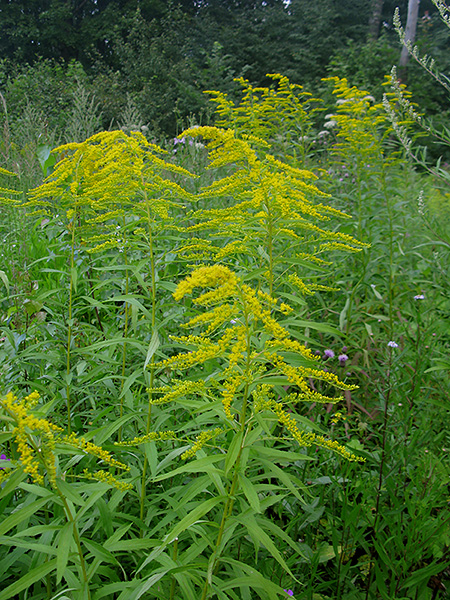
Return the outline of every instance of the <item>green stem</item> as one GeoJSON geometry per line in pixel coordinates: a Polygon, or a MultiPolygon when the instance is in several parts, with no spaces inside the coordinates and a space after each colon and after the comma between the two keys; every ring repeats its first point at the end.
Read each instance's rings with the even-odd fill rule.
{"type": "Polygon", "coordinates": [[[86,570],[86,565],[76,524],[76,519],[73,517],[66,500],[60,491],[57,488],[56,490],[63,504],[67,519],[72,524],[73,532],[74,537],[80,561],[81,572],[87,595],[88,600],[90,600],[91,596],[88,583],[87,571],[86,570]]]}
{"type": "MultiPolygon", "coordinates": [[[[121,376],[120,399],[120,417],[123,417],[123,409],[124,401],[123,390],[125,381],[126,361],[127,343],[126,341],[128,333],[129,307],[129,303],[125,301],[124,322],[123,337],[124,339],[122,351],[122,367],[121,376]]],[[[125,295],[127,296],[129,292],[129,278],[127,254],[127,247],[125,242],[124,244],[124,254],[125,276],[126,276],[125,283],[125,295]]],[[[121,426],[118,433],[118,441],[122,442],[122,426],[121,426]]],[[[125,216],[123,216],[123,220],[124,236],[125,234],[125,216]]]]}
{"type": "MultiPolygon", "coordinates": [[[[153,246],[152,223],[150,209],[149,200],[145,191],[145,186],[143,181],[143,186],[145,197],[145,202],[147,215],[148,229],[148,240],[150,260],[151,288],[151,325],[152,337],[155,331],[156,319],[156,273],[153,246]]],[[[154,386],[155,366],[155,359],[153,354],[150,361],[149,368],[150,373],[149,378],[148,407],[145,433],[148,434],[150,431],[153,395],[152,390],[154,386]]],[[[148,466],[148,459],[145,455],[142,473],[141,484],[140,509],[140,517],[142,521],[144,517],[144,508],[146,492],[146,478],[148,466]]]]}
{"type": "Polygon", "coordinates": [[[72,429],[71,424],[71,409],[70,386],[69,380],[71,369],[71,353],[72,335],[73,327],[72,329],[73,307],[73,274],[75,262],[74,259],[75,231],[75,215],[74,215],[71,226],[72,231],[71,236],[70,274],[69,287],[68,325],[67,340],[66,371],[66,387],[67,409],[68,433],[70,434],[72,429]]]}
{"type": "MultiPolygon", "coordinates": [[[[247,311],[244,302],[244,308],[245,320],[247,335],[247,356],[245,370],[245,378],[246,382],[243,395],[243,401],[239,420],[240,426],[239,431],[241,435],[241,443],[237,457],[233,467],[233,476],[227,494],[227,498],[225,502],[222,517],[213,552],[214,559],[211,572],[216,573],[218,568],[220,556],[219,550],[225,530],[225,525],[232,513],[237,488],[240,469],[240,463],[247,436],[251,428],[251,424],[247,424],[247,431],[245,431],[246,427],[249,392],[249,380],[251,360],[250,359],[250,331],[247,311]]],[[[202,593],[201,600],[207,600],[209,588],[208,580],[206,578],[202,593]]]]}
{"type": "MultiPolygon", "coordinates": [[[[175,589],[176,585],[176,580],[174,576],[172,576],[172,578],[170,594],[169,600],[173,600],[174,598],[175,589]]],[[[178,553],[178,538],[175,538],[174,542],[173,551],[173,556],[172,556],[174,563],[177,559],[178,553]]]]}

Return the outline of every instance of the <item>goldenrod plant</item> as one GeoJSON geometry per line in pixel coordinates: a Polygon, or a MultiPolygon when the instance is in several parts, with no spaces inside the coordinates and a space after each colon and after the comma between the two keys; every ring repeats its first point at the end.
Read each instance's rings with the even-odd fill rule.
{"type": "MultiPolygon", "coordinates": [[[[71,428],[71,406],[70,395],[72,332],[73,323],[72,306],[73,293],[77,278],[77,271],[75,267],[75,242],[91,245],[87,252],[96,253],[115,248],[124,254],[125,286],[125,295],[120,298],[125,302],[120,399],[120,417],[123,417],[123,384],[125,380],[126,349],[129,317],[128,299],[129,285],[128,247],[130,243],[141,252],[148,267],[149,277],[148,291],[150,298],[150,327],[151,337],[145,365],[149,364],[149,390],[154,386],[154,355],[159,343],[156,312],[157,308],[156,238],[166,231],[171,207],[180,206],[180,200],[190,197],[181,186],[168,178],[167,174],[172,173],[190,176],[189,172],[163,159],[164,151],[151,143],[138,131],[128,135],[121,131],[99,133],[89,138],[85,142],[68,144],[55,149],[55,153],[68,154],[56,166],[54,171],[41,186],[31,191],[28,207],[38,206],[48,210],[56,197],[60,209],[67,206],[68,227],[71,239],[66,380],[66,395],[69,432],[71,428]],[[77,226],[81,227],[80,240],[74,238],[77,226]],[[98,234],[94,229],[100,225],[105,232],[98,234]],[[86,206],[87,214],[83,219],[80,210],[86,206]]],[[[151,410],[151,397],[150,393],[146,424],[146,433],[150,429],[151,410]]],[[[141,510],[144,502],[146,469],[144,464],[141,510]]]]}
{"type": "MultiPolygon", "coordinates": [[[[0,316],[0,512],[0,600],[276,600],[421,599],[438,600],[448,561],[447,383],[441,369],[448,353],[446,259],[435,239],[427,238],[415,202],[420,189],[431,190],[435,184],[427,174],[417,174],[399,153],[392,154],[392,127],[366,93],[338,77],[331,82],[339,101],[317,102],[281,75],[273,75],[267,91],[242,80],[244,98],[232,106],[227,97],[215,93],[216,105],[225,112],[215,126],[190,127],[162,150],[137,132],[110,131],[55,149],[45,169],[54,169],[22,207],[3,205],[0,316]],[[13,264],[7,259],[9,219],[25,210],[27,228],[16,254],[27,248],[26,259],[13,264]],[[324,104],[335,122],[318,156],[309,138],[315,132],[324,104]],[[18,319],[15,303],[25,316],[18,319]]],[[[6,174],[4,188],[21,188],[22,179],[6,174]]]]}
{"type": "Polygon", "coordinates": [[[271,144],[275,156],[292,164],[305,164],[315,143],[315,119],[322,109],[323,101],[305,90],[302,86],[291,82],[286,76],[279,74],[268,74],[267,78],[273,81],[271,87],[255,87],[247,80],[241,77],[236,80],[242,88],[240,101],[236,104],[224,93],[216,91],[204,92],[211,96],[211,101],[216,104],[217,126],[234,130],[238,137],[247,134],[263,139],[271,144]]]}
{"type": "Polygon", "coordinates": [[[65,433],[64,429],[45,417],[51,405],[38,407],[39,394],[34,392],[20,398],[11,393],[0,399],[0,421],[3,425],[2,440],[9,443],[9,456],[2,455],[4,465],[0,477],[2,499],[15,488],[18,495],[25,494],[26,500],[21,507],[2,522],[1,528],[2,544],[19,548],[28,548],[35,553],[39,552],[46,560],[36,560],[29,572],[1,590],[0,597],[9,598],[26,590],[42,578],[47,578],[49,591],[51,590],[50,577],[54,577],[58,586],[63,579],[68,582],[79,599],[91,600],[92,581],[98,576],[99,563],[95,543],[85,537],[92,524],[87,517],[94,502],[106,495],[110,489],[117,489],[122,497],[132,486],[131,482],[117,477],[115,470],[129,471],[129,467],[99,446],[82,437],[65,433]],[[21,527],[33,518],[33,514],[42,509],[53,514],[53,519],[41,528],[41,543],[33,543],[33,533],[22,535],[21,527]],[[98,470],[92,470],[92,458],[104,466],[98,470]]]}
{"type": "Polygon", "coordinates": [[[201,136],[206,141],[210,152],[208,169],[229,167],[231,172],[200,191],[199,198],[211,201],[219,199],[227,205],[194,212],[190,217],[195,223],[187,228],[190,233],[206,232],[207,237],[190,239],[187,245],[178,251],[192,260],[203,260],[233,264],[237,256],[244,257],[247,262],[246,268],[258,278],[264,278],[267,290],[271,295],[287,281],[302,294],[313,294],[316,289],[328,289],[317,282],[306,283],[297,274],[298,268],[306,266],[306,270],[321,272],[321,267],[329,264],[329,253],[334,250],[358,251],[365,245],[351,236],[318,225],[321,221],[330,222],[332,218],[350,218],[326,202],[330,197],[316,186],[317,176],[310,171],[294,167],[273,157],[266,141],[247,134],[240,136],[233,130],[213,127],[199,127],[186,130],[182,135],[196,137],[201,136]]]}
{"type": "MultiPolygon", "coordinates": [[[[272,484],[270,494],[263,493],[261,478],[280,475],[279,467],[270,467],[267,462],[271,455],[282,461],[290,456],[300,462],[310,459],[304,449],[315,447],[334,452],[348,461],[365,461],[343,445],[306,423],[295,410],[299,403],[337,403],[341,398],[332,394],[332,389],[355,390],[354,386],[343,382],[334,374],[324,370],[317,355],[289,335],[289,331],[278,322],[273,313],[289,313],[291,309],[267,293],[256,291],[225,265],[200,266],[178,284],[173,296],[179,301],[190,295],[199,312],[184,325],[192,334],[173,338],[174,343],[186,350],[168,357],[159,365],[171,379],[162,387],[153,389],[153,403],[163,410],[173,411],[172,404],[191,408],[196,416],[187,424],[183,421],[178,432],[168,431],[167,436],[180,441],[191,440],[180,456],[185,460],[198,456],[191,467],[178,467],[158,476],[153,482],[166,480],[191,469],[205,470],[212,477],[201,485],[195,478],[182,490],[188,498],[200,497],[195,509],[167,533],[162,544],[154,550],[142,565],[164,565],[170,558],[172,544],[177,543],[177,563],[183,569],[194,546],[203,556],[195,573],[184,572],[183,582],[175,576],[181,589],[189,589],[189,597],[209,598],[218,594],[230,578],[247,569],[238,559],[229,564],[227,557],[227,548],[240,546],[248,535],[257,548],[261,544],[288,574],[294,577],[270,536],[274,535],[295,549],[295,541],[269,523],[263,514],[272,502],[273,495],[296,491],[296,482],[287,475],[272,484]],[[191,370],[208,372],[206,379],[187,380],[183,374],[191,370]],[[204,581],[202,592],[196,592],[197,578],[203,568],[204,581]],[[198,537],[215,541],[202,551],[198,537]],[[292,439],[298,448],[290,450],[284,439],[292,439]],[[192,530],[188,526],[201,517],[201,523],[192,530]]],[[[282,591],[255,570],[256,587],[265,587],[274,594],[282,591]]],[[[156,433],[134,441],[139,444],[161,439],[156,433]]],[[[252,577],[248,574],[240,583],[250,585],[252,577]]],[[[171,600],[180,593],[171,587],[171,600]]]]}

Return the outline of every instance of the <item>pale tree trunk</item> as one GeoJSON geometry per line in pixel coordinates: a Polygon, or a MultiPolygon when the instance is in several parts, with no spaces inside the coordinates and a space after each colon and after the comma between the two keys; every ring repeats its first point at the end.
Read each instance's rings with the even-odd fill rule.
{"type": "MultiPolygon", "coordinates": [[[[410,41],[412,46],[414,43],[416,32],[419,6],[420,0],[408,0],[408,13],[406,25],[405,30],[405,42],[410,41]]],[[[406,45],[404,45],[401,54],[399,64],[400,68],[406,67],[409,57],[409,53],[406,45]]]]}
{"type": "Polygon", "coordinates": [[[380,28],[381,18],[384,0],[372,0],[371,4],[372,8],[371,16],[369,22],[369,28],[368,41],[376,41],[378,37],[380,28]]]}

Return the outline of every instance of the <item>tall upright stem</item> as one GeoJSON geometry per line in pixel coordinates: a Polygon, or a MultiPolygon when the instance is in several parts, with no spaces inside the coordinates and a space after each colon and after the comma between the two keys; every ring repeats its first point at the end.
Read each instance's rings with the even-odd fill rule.
{"type": "MultiPolygon", "coordinates": [[[[152,222],[149,201],[148,197],[145,191],[145,186],[143,181],[143,187],[145,195],[145,202],[147,215],[148,229],[148,235],[150,262],[151,286],[151,324],[152,336],[154,335],[156,322],[156,276],[155,261],[153,247],[152,222]]],[[[152,390],[154,385],[155,359],[154,354],[150,360],[149,368],[150,372],[149,377],[148,406],[145,434],[148,434],[150,430],[153,394],[152,390]]],[[[144,510],[146,490],[146,478],[148,466],[147,456],[145,455],[142,473],[141,484],[140,511],[140,517],[142,521],[144,517],[144,510]]]]}
{"type": "MultiPolygon", "coordinates": [[[[228,519],[231,516],[235,500],[238,483],[240,464],[243,449],[245,445],[247,435],[251,428],[250,424],[247,425],[247,415],[249,391],[249,381],[251,361],[250,354],[250,332],[247,311],[245,308],[245,320],[247,335],[247,353],[245,369],[245,379],[246,383],[244,388],[242,405],[239,420],[240,425],[239,432],[241,435],[241,441],[239,451],[233,467],[233,476],[229,486],[220,524],[213,553],[214,559],[212,569],[212,573],[216,573],[218,566],[220,557],[219,550],[225,530],[225,526],[228,519]]],[[[209,592],[209,586],[208,579],[206,579],[203,589],[201,600],[207,600],[209,592]]]]}
{"type": "Polygon", "coordinates": [[[74,285],[73,276],[75,264],[74,257],[75,233],[75,221],[76,215],[73,216],[72,223],[68,225],[71,229],[71,243],[70,266],[69,291],[68,322],[67,341],[66,364],[66,387],[67,409],[68,431],[69,435],[71,432],[71,408],[70,387],[71,359],[71,349],[73,325],[73,289],[74,285]]]}
{"type": "MultiPolygon", "coordinates": [[[[125,381],[126,363],[127,341],[129,313],[129,304],[125,300],[123,337],[122,356],[121,386],[120,389],[120,417],[123,417],[123,407],[124,403],[123,390],[125,381]]],[[[128,267],[127,246],[124,238],[124,248],[123,250],[124,254],[125,276],[125,296],[127,296],[129,292],[129,276],[128,267]]],[[[122,426],[121,426],[118,433],[119,443],[122,439],[122,426]]],[[[125,215],[123,215],[122,223],[124,231],[123,235],[125,235],[125,215]]]]}

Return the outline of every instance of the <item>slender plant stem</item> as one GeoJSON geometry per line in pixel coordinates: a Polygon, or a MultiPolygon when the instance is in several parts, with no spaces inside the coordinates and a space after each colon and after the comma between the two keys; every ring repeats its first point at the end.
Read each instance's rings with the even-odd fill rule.
{"type": "MultiPolygon", "coordinates": [[[[143,180],[143,187],[145,195],[145,202],[147,215],[148,229],[148,241],[150,261],[151,287],[151,325],[152,337],[155,333],[156,319],[156,277],[155,260],[153,246],[152,223],[149,200],[145,190],[145,185],[143,180]]],[[[152,406],[155,369],[155,359],[154,353],[150,360],[149,369],[148,407],[145,433],[148,434],[150,430],[152,410],[152,406]]],[[[140,511],[140,517],[142,521],[144,517],[144,513],[146,490],[146,478],[148,466],[148,460],[145,454],[142,473],[141,484],[140,511]]]]}
{"type": "MultiPolygon", "coordinates": [[[[382,438],[381,449],[381,457],[378,476],[378,483],[376,491],[375,518],[374,519],[373,528],[374,536],[377,537],[377,528],[380,517],[380,503],[384,477],[384,467],[386,459],[386,446],[388,417],[388,412],[390,397],[392,389],[391,380],[392,358],[392,350],[389,348],[389,358],[387,372],[387,385],[388,385],[385,397],[383,416],[382,438]]],[[[369,596],[369,592],[373,577],[373,568],[370,568],[369,576],[368,575],[367,582],[365,600],[368,600],[369,596]]],[[[372,567],[372,564],[375,553],[374,548],[374,544],[372,544],[370,554],[370,567],[372,567]]]]}
{"type": "MultiPolygon", "coordinates": [[[[241,436],[240,448],[233,467],[233,476],[227,492],[227,497],[225,501],[222,517],[213,552],[214,559],[211,571],[213,573],[217,572],[220,557],[219,550],[225,530],[225,526],[228,519],[231,516],[235,500],[239,477],[241,458],[247,436],[251,428],[251,424],[247,424],[247,414],[249,394],[249,381],[251,361],[250,354],[250,332],[248,318],[248,314],[244,303],[245,310],[244,313],[247,335],[247,354],[245,370],[245,380],[246,382],[243,394],[243,400],[239,420],[240,425],[239,432],[241,436]]],[[[201,600],[207,600],[208,596],[209,588],[208,578],[206,578],[202,593],[201,600]]]]}
{"type": "MultiPolygon", "coordinates": [[[[178,538],[175,538],[173,548],[173,553],[172,558],[174,562],[177,560],[178,552],[178,538]]],[[[174,598],[175,589],[176,585],[176,580],[174,576],[172,576],[172,578],[170,594],[169,600],[173,600],[174,598]]]]}
{"type": "MultiPolygon", "coordinates": [[[[129,311],[129,304],[125,300],[124,319],[123,337],[124,339],[122,349],[122,368],[121,375],[120,398],[120,417],[124,416],[123,415],[124,398],[123,391],[125,380],[126,364],[127,342],[128,331],[129,311]]],[[[125,242],[124,247],[125,282],[125,295],[127,296],[129,292],[129,280],[128,263],[127,246],[125,242]]],[[[122,426],[121,426],[118,433],[118,438],[119,442],[122,441],[122,426]]],[[[123,220],[124,236],[125,234],[125,217],[123,214],[123,220]]]]}
{"type": "Polygon", "coordinates": [[[73,287],[74,289],[73,275],[75,263],[74,258],[75,232],[75,214],[69,226],[71,229],[71,242],[70,265],[69,292],[68,320],[67,343],[66,366],[66,388],[67,410],[68,432],[70,434],[72,429],[71,424],[71,399],[70,394],[71,388],[70,384],[71,362],[71,350],[73,326],[73,287]]]}
{"type": "Polygon", "coordinates": [[[74,539],[76,544],[79,557],[80,561],[81,572],[87,594],[88,600],[90,600],[91,596],[88,583],[87,571],[86,570],[86,565],[76,524],[76,521],[73,516],[67,503],[66,499],[62,493],[57,490],[57,492],[63,504],[66,514],[68,521],[72,524],[74,539]]]}

